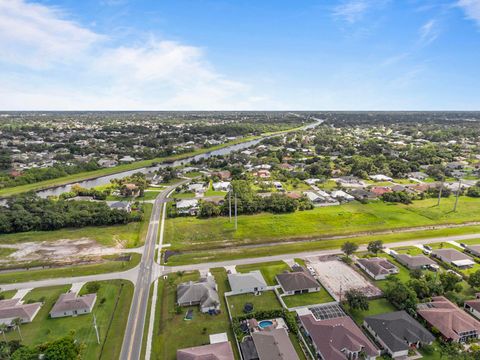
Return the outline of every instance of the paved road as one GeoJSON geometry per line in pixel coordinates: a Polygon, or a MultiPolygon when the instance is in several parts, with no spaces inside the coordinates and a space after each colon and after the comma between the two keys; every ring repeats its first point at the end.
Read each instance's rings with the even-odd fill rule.
{"type": "MultiPolygon", "coordinates": [[[[179,271],[206,270],[217,267],[244,265],[258,263],[262,262],[277,261],[281,260],[286,261],[296,258],[312,257],[326,255],[341,254],[341,249],[329,249],[327,250],[309,251],[296,253],[277,255],[252,258],[248,258],[215,262],[177,266],[170,267],[165,265],[163,268],[163,273],[170,273],[179,271]]],[[[465,235],[447,236],[439,237],[418,239],[384,244],[386,247],[391,248],[409,246],[413,246],[417,244],[425,244],[441,242],[456,241],[460,241],[472,239],[480,239],[480,234],[469,234],[465,235]]],[[[367,251],[367,245],[359,245],[359,251],[367,251]]]]}
{"type": "Polygon", "coordinates": [[[150,287],[153,280],[153,275],[158,275],[158,264],[154,263],[155,252],[160,220],[163,204],[166,200],[168,194],[176,187],[188,181],[186,180],[167,188],[158,195],[154,203],[151,216],[144,247],[144,252],[138,270],[138,277],[135,283],[135,288],[123,342],[120,357],[121,360],[136,360],[140,359],[145,321],[148,305],[150,287]]]}

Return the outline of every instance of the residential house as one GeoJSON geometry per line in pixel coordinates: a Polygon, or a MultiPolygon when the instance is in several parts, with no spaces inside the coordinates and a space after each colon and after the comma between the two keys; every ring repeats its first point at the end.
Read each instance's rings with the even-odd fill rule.
{"type": "Polygon", "coordinates": [[[121,162],[126,163],[135,161],[135,158],[134,158],[130,156],[125,156],[120,159],[118,160],[121,162]]]}
{"type": "Polygon", "coordinates": [[[428,267],[432,265],[436,265],[436,262],[429,258],[421,254],[419,255],[413,256],[406,254],[398,254],[396,253],[392,255],[398,262],[405,266],[409,269],[423,269],[428,267]]]}
{"type": "Polygon", "coordinates": [[[221,342],[217,343],[177,350],[177,360],[233,360],[235,359],[232,348],[230,342],[221,342]]]}
{"type": "Polygon", "coordinates": [[[376,174],[378,175],[373,175],[369,176],[372,180],[381,182],[386,181],[390,181],[394,180],[390,177],[382,174],[376,174]]]}
{"type": "Polygon", "coordinates": [[[283,163],[279,165],[279,169],[280,168],[284,170],[291,171],[294,169],[294,166],[288,163],[283,163]]]}
{"type": "Polygon", "coordinates": [[[61,294],[54,305],[50,313],[50,318],[56,318],[70,316],[74,316],[91,313],[95,304],[97,297],[95,293],[79,296],[74,292],[68,292],[70,293],[61,294]]]}
{"type": "Polygon", "coordinates": [[[417,305],[417,313],[433,328],[437,329],[445,340],[457,342],[465,342],[471,339],[478,339],[480,331],[480,321],[476,320],[446,298],[442,296],[432,298],[431,302],[427,303],[422,303],[417,305]]]}
{"type": "Polygon", "coordinates": [[[253,176],[260,178],[270,178],[271,175],[269,170],[258,170],[253,173],[253,176]]]}
{"type": "Polygon", "coordinates": [[[422,181],[427,179],[428,177],[428,175],[426,173],[422,172],[412,172],[408,173],[408,175],[409,178],[422,181]]]}
{"type": "Polygon", "coordinates": [[[465,301],[464,306],[465,310],[472,314],[474,316],[478,319],[480,319],[480,293],[476,293],[476,298],[472,300],[469,300],[465,301]]]}
{"type": "Polygon", "coordinates": [[[102,167],[109,168],[114,167],[118,165],[118,161],[111,159],[101,159],[97,161],[98,165],[102,167]]]}
{"type": "Polygon", "coordinates": [[[370,192],[363,189],[358,188],[358,189],[349,190],[349,194],[355,198],[355,199],[360,201],[376,199],[377,196],[374,194],[370,192]]]}
{"type": "Polygon", "coordinates": [[[221,171],[213,172],[212,171],[211,176],[215,176],[219,178],[221,182],[229,179],[231,178],[231,172],[227,170],[223,170],[225,171],[221,171]]]}
{"type": "Polygon", "coordinates": [[[397,311],[395,312],[365,317],[363,325],[392,358],[405,358],[409,355],[409,350],[413,348],[418,348],[424,345],[430,345],[436,338],[416,320],[411,317],[406,311],[397,311]]]}
{"type": "Polygon", "coordinates": [[[273,329],[262,331],[253,332],[251,335],[259,360],[299,360],[297,353],[288,335],[287,331],[283,328],[276,328],[278,329],[273,329]]]}
{"type": "Polygon", "coordinates": [[[131,202],[127,201],[118,201],[114,202],[107,202],[108,205],[111,209],[122,210],[130,213],[132,209],[132,206],[131,202]]]}
{"type": "Polygon", "coordinates": [[[206,277],[202,277],[199,281],[195,282],[191,281],[179,284],[177,287],[177,304],[180,306],[187,306],[200,305],[200,312],[206,313],[212,311],[218,311],[220,308],[220,303],[217,290],[218,288],[213,276],[207,275],[206,277]]]}
{"type": "Polygon", "coordinates": [[[214,182],[212,185],[213,190],[216,191],[228,191],[230,188],[230,182],[226,181],[221,181],[219,182],[214,182]]]}
{"type": "Polygon", "coordinates": [[[306,293],[313,292],[317,292],[321,289],[320,285],[313,275],[303,267],[299,266],[292,266],[292,272],[286,272],[276,275],[277,282],[279,283],[282,289],[284,294],[289,295],[306,293]]]}
{"type": "Polygon", "coordinates": [[[341,190],[335,190],[331,192],[331,196],[337,200],[340,201],[353,201],[355,198],[347,193],[341,190]]]}
{"type": "Polygon", "coordinates": [[[0,324],[10,325],[14,319],[20,318],[22,323],[31,323],[39,311],[43,303],[38,302],[29,304],[22,303],[20,299],[7,299],[5,300],[0,300],[0,324]]]}
{"type": "Polygon", "coordinates": [[[433,250],[431,254],[433,256],[448,264],[451,264],[459,268],[467,268],[472,267],[475,263],[471,257],[455,249],[451,248],[444,248],[442,249],[433,250]]]}
{"type": "Polygon", "coordinates": [[[248,273],[242,273],[228,274],[228,279],[230,284],[231,292],[235,294],[253,293],[255,294],[266,290],[268,286],[259,270],[255,270],[248,273]]]}
{"type": "Polygon", "coordinates": [[[323,319],[317,319],[311,312],[310,314],[300,315],[299,318],[301,325],[316,351],[319,359],[324,360],[337,360],[360,359],[363,354],[365,360],[375,360],[381,353],[375,346],[363,333],[350,317],[344,315],[338,317],[323,319]]]}
{"type": "Polygon", "coordinates": [[[198,203],[198,199],[182,199],[176,203],[176,207],[178,215],[179,214],[183,214],[196,215],[199,209],[198,203]]]}
{"type": "Polygon", "coordinates": [[[379,197],[386,193],[389,193],[393,191],[390,187],[384,186],[373,186],[369,191],[377,197],[379,197]]]}
{"type": "Polygon", "coordinates": [[[376,280],[382,280],[386,279],[390,275],[399,273],[399,269],[393,264],[384,258],[378,257],[374,257],[372,258],[359,258],[356,262],[357,266],[358,266],[363,270],[371,277],[376,280]]]}
{"type": "Polygon", "coordinates": [[[189,191],[197,194],[198,193],[204,193],[206,190],[206,188],[204,184],[202,183],[191,183],[193,184],[189,184],[187,188],[188,190],[189,191]]]}
{"type": "Polygon", "coordinates": [[[480,245],[468,245],[465,247],[465,251],[475,256],[480,257],[480,245]]]}

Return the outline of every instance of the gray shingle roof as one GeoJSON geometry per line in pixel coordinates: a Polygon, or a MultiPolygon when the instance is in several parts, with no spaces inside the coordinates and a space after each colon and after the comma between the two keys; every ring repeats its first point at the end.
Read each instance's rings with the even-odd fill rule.
{"type": "Polygon", "coordinates": [[[299,268],[295,268],[293,272],[288,272],[282,273],[277,275],[277,279],[279,283],[285,291],[297,291],[309,289],[314,288],[318,288],[320,285],[312,275],[302,267],[297,267],[299,268]]]}
{"type": "Polygon", "coordinates": [[[395,312],[366,317],[364,321],[367,323],[386,345],[393,352],[405,350],[409,348],[408,343],[413,343],[420,342],[423,344],[429,344],[436,338],[417,321],[404,311],[395,312]]]}
{"type": "Polygon", "coordinates": [[[281,328],[268,331],[255,332],[251,334],[260,360],[299,360],[298,356],[291,342],[285,329],[281,328]]]}
{"type": "Polygon", "coordinates": [[[267,285],[263,277],[263,276],[259,270],[255,270],[248,273],[228,274],[228,278],[232,291],[240,290],[241,289],[266,287],[267,285]]]}
{"type": "Polygon", "coordinates": [[[92,307],[96,300],[97,295],[93,293],[80,296],[73,292],[61,294],[54,305],[49,314],[59,313],[78,310],[89,309],[92,307]]]}
{"type": "Polygon", "coordinates": [[[201,307],[210,307],[220,303],[218,294],[216,288],[216,284],[214,278],[211,276],[207,276],[206,278],[202,278],[197,282],[192,281],[184,283],[179,284],[177,288],[177,301],[179,304],[190,303],[199,303],[201,307]]]}
{"type": "Polygon", "coordinates": [[[16,318],[27,319],[31,320],[32,318],[38,311],[42,305],[41,303],[22,304],[19,299],[10,299],[6,300],[0,300],[0,319],[9,319],[16,318]]]}

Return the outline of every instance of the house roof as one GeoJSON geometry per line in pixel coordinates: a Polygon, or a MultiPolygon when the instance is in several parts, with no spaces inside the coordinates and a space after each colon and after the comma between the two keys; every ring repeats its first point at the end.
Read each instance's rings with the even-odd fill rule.
{"type": "Polygon", "coordinates": [[[397,269],[397,267],[384,258],[376,257],[371,258],[360,258],[356,261],[362,265],[368,270],[375,276],[380,275],[385,275],[390,274],[390,270],[397,269]]]}
{"type": "Polygon", "coordinates": [[[318,288],[320,286],[316,279],[303,267],[298,266],[291,272],[286,272],[279,274],[276,276],[279,283],[285,291],[296,291],[314,288],[318,288]]]}
{"type": "Polygon", "coordinates": [[[439,257],[443,260],[449,262],[453,262],[465,260],[471,260],[473,259],[469,256],[455,249],[451,248],[446,248],[442,249],[438,249],[433,251],[432,252],[433,255],[439,257]]]}
{"type": "Polygon", "coordinates": [[[473,300],[469,300],[465,301],[465,304],[469,306],[475,310],[479,312],[480,312],[480,299],[471,299],[473,300]]]}
{"type": "Polygon", "coordinates": [[[398,311],[395,312],[366,317],[364,321],[379,337],[391,351],[395,352],[409,349],[408,343],[415,343],[420,342],[424,344],[428,344],[435,340],[435,337],[405,311],[398,311]]]}
{"type": "Polygon", "coordinates": [[[89,309],[92,307],[96,300],[97,295],[95,293],[78,296],[74,291],[69,293],[61,294],[54,305],[49,314],[76,310],[89,309]]]}
{"type": "Polygon", "coordinates": [[[407,267],[414,268],[420,267],[428,265],[437,264],[433,260],[423,255],[419,255],[413,256],[406,254],[394,254],[393,256],[398,260],[406,265],[407,267]]]}
{"type": "Polygon", "coordinates": [[[208,276],[200,279],[198,282],[189,281],[191,282],[182,283],[177,286],[177,301],[179,304],[186,303],[199,303],[201,307],[209,307],[220,303],[218,294],[216,288],[216,284],[214,279],[212,276],[208,276]]]}
{"type": "Polygon", "coordinates": [[[177,350],[177,360],[234,360],[234,357],[230,342],[223,342],[221,343],[211,344],[207,345],[182,349],[177,350]]]}
{"type": "Polygon", "coordinates": [[[301,322],[308,332],[319,351],[325,359],[334,360],[345,360],[347,357],[344,351],[363,351],[370,356],[375,356],[379,354],[379,350],[375,346],[363,333],[353,321],[351,318],[346,316],[323,320],[316,320],[312,314],[300,316],[301,322]]]}
{"type": "Polygon", "coordinates": [[[442,335],[447,338],[457,340],[460,338],[460,333],[470,331],[475,331],[480,332],[480,322],[467,314],[443,296],[436,297],[433,297],[431,303],[419,304],[417,311],[420,316],[421,316],[430,324],[439,330],[442,335]]]}
{"type": "Polygon", "coordinates": [[[266,287],[267,285],[263,277],[263,276],[259,270],[255,270],[248,273],[244,273],[228,274],[228,278],[232,291],[235,291],[243,289],[248,289],[257,287],[266,287]]]}
{"type": "Polygon", "coordinates": [[[298,360],[299,358],[285,329],[283,328],[279,328],[268,331],[255,332],[251,334],[253,340],[260,360],[298,360]]]}
{"type": "Polygon", "coordinates": [[[38,311],[42,305],[40,302],[28,304],[22,304],[19,299],[9,299],[5,300],[0,300],[0,319],[25,318],[31,319],[38,311]]]}

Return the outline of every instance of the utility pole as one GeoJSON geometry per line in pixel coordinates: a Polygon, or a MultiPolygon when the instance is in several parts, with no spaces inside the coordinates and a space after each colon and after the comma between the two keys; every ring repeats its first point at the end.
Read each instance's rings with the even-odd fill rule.
{"type": "Polygon", "coordinates": [[[96,317],[94,313],[93,318],[93,325],[96,332],[97,342],[99,345],[100,343],[100,341],[98,329],[96,321],[96,317]]]}
{"type": "Polygon", "coordinates": [[[458,201],[461,189],[461,179],[459,179],[457,192],[456,194],[456,198],[454,206],[453,212],[456,212],[458,201]]]}
{"type": "Polygon", "coordinates": [[[229,222],[231,222],[232,218],[232,210],[231,205],[232,207],[231,200],[231,191],[229,191],[229,197],[228,195],[229,205],[229,222]]]}
{"type": "Polygon", "coordinates": [[[439,192],[437,206],[441,205],[440,204],[442,194],[444,183],[444,177],[442,177],[442,180],[439,192]]]}
{"type": "Polygon", "coordinates": [[[234,194],[235,198],[234,197],[235,206],[235,230],[237,230],[238,226],[238,222],[237,205],[237,197],[235,192],[235,196],[234,194]]]}

